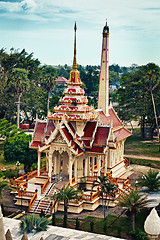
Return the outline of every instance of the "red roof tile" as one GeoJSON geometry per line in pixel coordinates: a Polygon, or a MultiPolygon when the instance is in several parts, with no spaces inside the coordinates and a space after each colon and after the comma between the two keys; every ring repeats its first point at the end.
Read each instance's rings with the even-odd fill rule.
{"type": "Polygon", "coordinates": [[[42,147],[43,145],[41,142],[37,141],[33,141],[30,146],[30,148],[37,149],[39,148],[37,147],[42,147]]]}
{"type": "Polygon", "coordinates": [[[93,134],[97,124],[97,122],[87,122],[87,123],[84,130],[84,134],[82,138],[82,139],[85,138],[92,138],[93,134]]]}
{"type": "Polygon", "coordinates": [[[107,139],[108,137],[110,127],[102,126],[98,126],[96,133],[95,138],[93,145],[106,146],[107,139]]]}
{"type": "Polygon", "coordinates": [[[68,83],[68,80],[66,78],[62,77],[58,77],[58,79],[54,80],[58,83],[64,83],[62,84],[68,83]]]}
{"type": "Polygon", "coordinates": [[[47,128],[46,137],[51,135],[51,132],[53,132],[55,128],[54,123],[53,125],[53,120],[49,119],[48,123],[47,124],[47,128]]]}
{"type": "Polygon", "coordinates": [[[113,123],[113,129],[115,129],[123,126],[123,125],[117,116],[115,112],[111,107],[109,110],[109,116],[106,116],[103,111],[99,111],[100,119],[100,121],[103,123],[101,124],[107,125],[111,125],[109,124],[113,123]]]}
{"type": "Polygon", "coordinates": [[[83,140],[85,147],[90,147],[90,140],[83,140]]]}
{"type": "Polygon", "coordinates": [[[86,154],[87,152],[90,153],[103,153],[104,148],[103,147],[99,147],[95,146],[94,147],[90,149],[86,149],[86,154]]]}
{"type": "Polygon", "coordinates": [[[75,145],[72,139],[72,137],[65,126],[64,128],[63,126],[62,130],[66,137],[69,142],[71,142],[71,146],[74,146],[75,145]]]}
{"type": "Polygon", "coordinates": [[[117,141],[119,141],[128,137],[132,135],[131,134],[127,129],[123,128],[116,130],[112,133],[114,133],[114,137],[115,137],[117,141]]]}
{"type": "Polygon", "coordinates": [[[43,140],[45,131],[46,123],[44,123],[38,122],[36,125],[36,127],[33,139],[34,139],[42,141],[43,140]]]}
{"type": "Polygon", "coordinates": [[[75,134],[75,130],[71,123],[69,121],[68,124],[70,127],[73,133],[75,134]]]}

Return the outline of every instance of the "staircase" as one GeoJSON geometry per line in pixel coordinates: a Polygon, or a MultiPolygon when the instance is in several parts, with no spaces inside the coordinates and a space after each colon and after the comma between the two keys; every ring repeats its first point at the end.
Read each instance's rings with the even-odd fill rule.
{"type": "Polygon", "coordinates": [[[40,214],[42,209],[45,214],[50,214],[50,205],[52,201],[51,202],[51,197],[57,192],[56,189],[57,188],[62,188],[68,181],[68,177],[62,174],[58,174],[53,177],[52,178],[51,182],[47,187],[43,194],[39,194],[38,197],[37,201],[36,199],[35,201],[30,211],[30,212],[40,214]]]}

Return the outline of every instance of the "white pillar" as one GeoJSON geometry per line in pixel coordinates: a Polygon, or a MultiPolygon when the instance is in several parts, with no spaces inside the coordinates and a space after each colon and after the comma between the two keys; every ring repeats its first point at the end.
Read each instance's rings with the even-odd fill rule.
{"type": "Polygon", "coordinates": [[[97,161],[98,175],[99,176],[100,176],[100,172],[101,164],[101,156],[98,156],[97,161]]]}
{"type": "Polygon", "coordinates": [[[48,160],[49,164],[49,168],[48,175],[51,179],[52,171],[52,154],[53,153],[49,152],[49,158],[48,160]]]}
{"type": "Polygon", "coordinates": [[[57,168],[58,156],[59,156],[57,151],[55,155],[54,153],[54,174],[57,174],[57,168]]]}
{"type": "Polygon", "coordinates": [[[74,165],[74,173],[75,181],[77,184],[77,178],[78,180],[77,175],[77,158],[75,158],[74,165]]]}
{"type": "Polygon", "coordinates": [[[69,176],[70,184],[72,184],[72,162],[70,157],[69,159],[69,176]]]}
{"type": "Polygon", "coordinates": [[[92,157],[92,176],[94,176],[94,157],[92,157]]]}
{"type": "Polygon", "coordinates": [[[40,168],[41,156],[41,152],[38,151],[38,176],[40,176],[40,168]]]}
{"type": "Polygon", "coordinates": [[[85,176],[88,176],[89,163],[89,159],[88,156],[85,160],[85,176]]]}
{"type": "Polygon", "coordinates": [[[0,239],[2,240],[6,240],[5,235],[4,229],[3,216],[1,209],[1,205],[0,208],[0,239]]]}

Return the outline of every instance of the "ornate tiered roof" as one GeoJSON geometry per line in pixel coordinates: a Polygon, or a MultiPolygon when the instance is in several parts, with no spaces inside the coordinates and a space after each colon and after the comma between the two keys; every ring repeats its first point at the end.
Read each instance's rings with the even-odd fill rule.
{"type": "Polygon", "coordinates": [[[55,113],[51,116],[50,115],[50,119],[57,120],[61,120],[64,114],[67,121],[88,121],[96,119],[98,116],[94,113],[94,108],[87,105],[88,102],[87,97],[84,96],[85,92],[84,91],[81,87],[82,83],[80,78],[80,74],[78,70],[77,71],[76,52],[76,32],[77,28],[75,23],[74,31],[75,30],[74,50],[73,65],[71,73],[70,71],[70,76],[69,80],[67,84],[68,86],[64,91],[65,96],[59,100],[59,106],[55,107],[54,109],[55,113]]]}

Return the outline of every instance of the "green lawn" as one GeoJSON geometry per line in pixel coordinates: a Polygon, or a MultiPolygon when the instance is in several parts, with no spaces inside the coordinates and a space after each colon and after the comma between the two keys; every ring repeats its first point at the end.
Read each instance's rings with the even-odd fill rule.
{"type": "Polygon", "coordinates": [[[157,141],[155,140],[146,140],[142,139],[139,135],[139,133],[136,129],[134,133],[133,131],[133,135],[126,140],[125,145],[125,154],[131,155],[135,155],[139,156],[141,155],[155,157],[160,157],[159,146],[157,141]]]}

